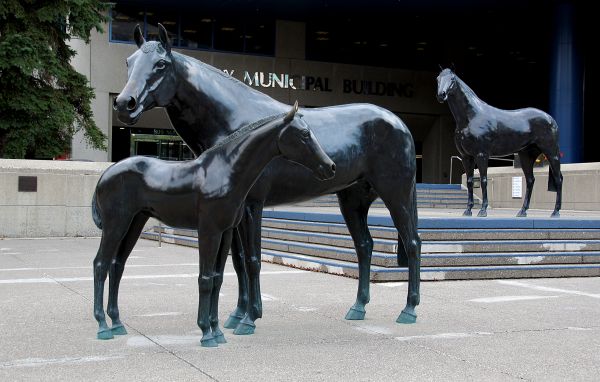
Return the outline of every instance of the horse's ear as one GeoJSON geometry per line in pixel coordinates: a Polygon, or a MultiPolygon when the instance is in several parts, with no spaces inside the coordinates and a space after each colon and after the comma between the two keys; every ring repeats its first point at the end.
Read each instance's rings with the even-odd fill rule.
{"type": "Polygon", "coordinates": [[[159,39],[163,47],[167,52],[169,54],[171,50],[171,46],[167,31],[162,24],[158,23],[159,35],[159,39]]]}
{"type": "Polygon", "coordinates": [[[450,67],[451,71],[455,73],[456,72],[454,62],[451,62],[450,67]]]}
{"type": "Polygon", "coordinates": [[[284,121],[286,123],[288,123],[293,120],[293,119],[295,115],[298,110],[298,102],[296,99],[296,101],[289,113],[285,116],[284,121]]]}
{"type": "Polygon", "coordinates": [[[440,69],[440,71],[443,71],[444,69],[441,64],[438,64],[438,65],[440,69]]]}
{"type": "Polygon", "coordinates": [[[146,42],[143,36],[141,28],[139,24],[134,28],[134,39],[138,48],[139,48],[146,42]]]}

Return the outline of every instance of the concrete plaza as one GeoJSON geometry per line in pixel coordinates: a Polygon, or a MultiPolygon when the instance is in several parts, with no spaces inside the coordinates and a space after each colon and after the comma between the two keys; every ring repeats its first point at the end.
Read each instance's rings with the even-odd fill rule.
{"type": "MultiPolygon", "coordinates": [[[[0,381],[60,380],[171,381],[205,380],[232,381],[284,381],[537,380],[597,380],[600,373],[600,278],[422,282],[417,325],[401,325],[394,323],[406,298],[407,283],[371,284],[371,298],[365,321],[347,321],[342,318],[355,299],[357,280],[327,274],[307,272],[263,263],[262,284],[264,313],[253,336],[236,336],[226,329],[227,344],[208,349],[199,347],[200,332],[196,324],[197,288],[197,251],[193,249],[140,240],[127,265],[120,295],[121,316],[130,334],[107,341],[95,340],[97,326],[92,314],[92,260],[100,242],[97,238],[67,238],[63,239],[0,239],[0,381]]],[[[222,322],[234,307],[237,297],[237,281],[229,263],[220,304],[222,322]]]]}

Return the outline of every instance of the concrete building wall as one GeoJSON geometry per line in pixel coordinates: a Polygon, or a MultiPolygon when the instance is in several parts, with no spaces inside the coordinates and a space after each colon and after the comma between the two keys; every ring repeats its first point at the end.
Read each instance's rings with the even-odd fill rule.
{"type": "MultiPolygon", "coordinates": [[[[587,210],[600,211],[600,193],[596,191],[600,189],[600,163],[581,163],[579,164],[562,164],[561,169],[563,176],[562,203],[562,209],[569,210],[587,210]]],[[[522,205],[526,187],[525,180],[521,169],[510,167],[497,167],[488,169],[488,193],[489,205],[493,208],[513,208],[517,211],[522,205]],[[521,178],[522,190],[521,197],[512,197],[513,185],[513,177],[521,178]]],[[[548,173],[548,166],[534,168],[535,182],[531,199],[530,208],[535,209],[544,209],[553,210],[555,203],[556,193],[547,191],[548,173]]],[[[474,193],[481,198],[481,188],[475,188],[474,193]]],[[[466,179],[463,173],[462,182],[466,188],[466,179]]],[[[474,176],[479,176],[477,170],[474,176]]]]}

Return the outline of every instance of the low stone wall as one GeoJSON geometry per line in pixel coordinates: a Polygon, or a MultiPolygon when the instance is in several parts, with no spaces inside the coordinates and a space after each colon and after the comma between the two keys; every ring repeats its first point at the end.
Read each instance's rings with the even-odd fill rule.
{"type": "MultiPolygon", "coordinates": [[[[562,164],[561,169],[563,176],[562,209],[569,210],[591,210],[596,211],[600,210],[600,163],[581,163],[577,164],[562,164]]],[[[519,209],[522,205],[526,187],[525,179],[521,168],[505,167],[488,168],[488,191],[489,205],[494,208],[512,208],[519,209]],[[522,187],[522,197],[513,197],[513,177],[521,177],[522,187]]],[[[535,183],[529,208],[553,210],[555,202],[556,193],[547,191],[548,173],[548,166],[534,168],[535,183]]],[[[481,188],[474,188],[474,193],[481,198],[481,188]]],[[[466,178],[463,173],[462,182],[466,187],[466,178]]],[[[480,176],[476,170],[475,177],[480,176]]]]}
{"type": "Polygon", "coordinates": [[[91,200],[97,182],[102,172],[112,163],[102,162],[90,162],[0,159],[0,237],[34,237],[67,236],[100,236],[100,231],[94,224],[91,214],[91,200]]]}

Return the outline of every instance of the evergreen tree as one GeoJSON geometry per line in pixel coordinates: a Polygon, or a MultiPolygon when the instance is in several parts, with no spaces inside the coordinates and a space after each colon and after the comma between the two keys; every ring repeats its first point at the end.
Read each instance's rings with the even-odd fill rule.
{"type": "Polygon", "coordinates": [[[92,28],[102,32],[101,24],[107,21],[108,3],[96,0],[0,0],[0,158],[52,158],[69,151],[73,134],[79,129],[83,129],[87,144],[98,149],[105,149],[105,136],[98,128],[92,118],[90,102],[94,95],[85,76],[75,71],[69,62],[76,52],[67,45],[71,37],[77,37],[89,43],[92,28]]]}

